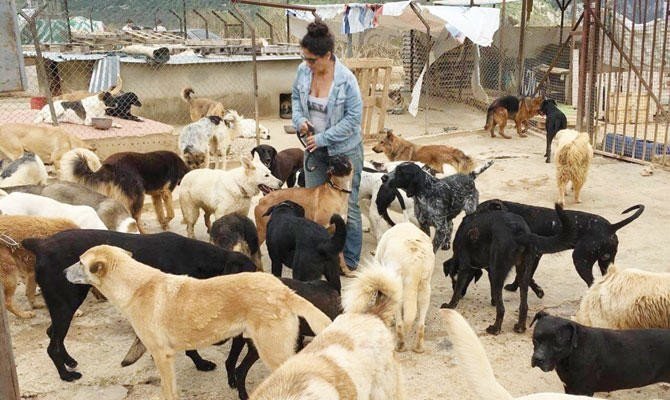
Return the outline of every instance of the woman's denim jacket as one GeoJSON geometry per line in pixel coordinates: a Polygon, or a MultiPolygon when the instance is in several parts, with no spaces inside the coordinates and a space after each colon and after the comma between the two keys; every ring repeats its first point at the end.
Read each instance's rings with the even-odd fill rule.
{"type": "MultiPolygon", "coordinates": [[[[328,98],[327,111],[328,125],[324,132],[315,135],[317,147],[326,147],[329,155],[346,153],[360,145],[362,140],[361,135],[362,100],[358,84],[354,74],[336,58],[333,86],[328,98]]],[[[312,78],[312,72],[307,65],[303,62],[298,69],[292,92],[292,123],[297,130],[301,124],[309,119],[308,101],[312,78]]]]}

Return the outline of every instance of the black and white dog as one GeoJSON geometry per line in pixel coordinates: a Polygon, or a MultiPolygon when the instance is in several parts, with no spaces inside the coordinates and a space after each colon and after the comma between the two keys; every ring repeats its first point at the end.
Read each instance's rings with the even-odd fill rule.
{"type": "Polygon", "coordinates": [[[567,128],[567,119],[564,113],[558,109],[555,100],[551,99],[545,99],[542,103],[540,109],[540,113],[546,116],[545,128],[546,130],[546,151],[545,155],[546,159],[546,163],[549,163],[551,158],[551,144],[558,131],[562,130],[567,128]]]}
{"type": "Polygon", "coordinates": [[[479,195],[474,182],[477,176],[486,170],[494,163],[491,159],[481,167],[468,174],[456,174],[440,179],[433,176],[414,163],[406,162],[399,165],[391,172],[382,176],[382,181],[394,189],[403,189],[408,197],[414,197],[414,211],[420,227],[426,234],[430,234],[430,226],[435,226],[436,232],[433,241],[433,249],[435,253],[440,249],[446,250],[450,248],[450,244],[453,227],[453,220],[462,210],[471,215],[476,209],[479,201],[479,195]]]}
{"type": "MultiPolygon", "coordinates": [[[[53,103],[58,122],[63,122],[91,126],[93,117],[105,117],[107,108],[111,107],[110,104],[114,104],[113,95],[108,92],[103,92],[98,94],[92,95],[81,100],[72,101],[58,100],[53,103]]],[[[51,116],[48,103],[39,111],[32,123],[39,123],[51,121],[51,116]]],[[[114,127],[120,127],[117,123],[114,127]]]]}

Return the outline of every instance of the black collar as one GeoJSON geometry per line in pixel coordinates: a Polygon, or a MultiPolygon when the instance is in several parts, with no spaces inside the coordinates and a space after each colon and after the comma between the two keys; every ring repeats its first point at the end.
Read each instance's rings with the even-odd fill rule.
{"type": "Polygon", "coordinates": [[[339,191],[349,194],[353,193],[352,192],[351,190],[348,190],[341,187],[332,182],[331,178],[329,177],[328,176],[327,182],[331,187],[339,191]]]}

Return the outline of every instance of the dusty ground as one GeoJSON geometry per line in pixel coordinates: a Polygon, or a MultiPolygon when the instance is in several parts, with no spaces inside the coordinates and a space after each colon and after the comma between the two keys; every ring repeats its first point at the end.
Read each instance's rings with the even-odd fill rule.
{"type": "MultiPolygon", "coordinates": [[[[45,350],[48,342],[45,333],[49,320],[45,310],[39,310],[36,318],[27,321],[9,317],[20,386],[25,398],[57,400],[114,399],[140,400],[159,398],[158,374],[150,358],[146,355],[133,366],[121,369],[120,362],[132,340],[131,328],[121,315],[109,304],[89,298],[82,308],[85,314],[74,321],[66,341],[69,351],[79,362],[83,378],[75,383],[61,382],[45,350]]],[[[670,244],[666,225],[670,217],[670,208],[667,204],[670,174],[659,170],[651,177],[641,177],[642,167],[596,156],[583,193],[583,203],[578,205],[569,202],[567,207],[597,213],[613,221],[619,220],[621,211],[634,204],[643,203],[648,207],[640,219],[620,231],[618,266],[670,272],[670,268],[663,252],[670,244]]],[[[460,148],[480,160],[497,157],[495,165],[477,180],[482,200],[496,197],[550,207],[556,195],[553,164],[545,164],[542,155],[545,142],[538,138],[492,139],[483,131],[474,131],[484,123],[482,113],[466,106],[450,105],[446,113],[431,112],[430,133],[440,133],[448,126],[465,132],[418,139],[422,143],[446,143],[460,148]]],[[[555,373],[546,373],[530,368],[531,333],[517,334],[512,331],[518,305],[518,295],[504,292],[507,312],[501,335],[493,337],[483,331],[494,320],[494,310],[489,304],[489,283],[483,278],[467,295],[458,308],[478,332],[500,382],[514,395],[545,391],[562,391],[562,386],[555,373]]],[[[431,306],[427,323],[426,352],[422,354],[406,353],[400,354],[409,399],[476,399],[457,369],[448,339],[438,317],[437,308],[451,296],[451,286],[442,273],[441,264],[452,252],[439,252],[433,278],[431,306]]],[[[552,307],[551,312],[564,316],[573,314],[586,287],[573,268],[569,251],[558,255],[544,257],[535,278],[547,292],[544,300],[529,295],[530,315],[541,308],[552,307]]],[[[212,372],[198,372],[186,357],[178,356],[176,364],[179,390],[184,399],[236,399],[236,393],[227,386],[223,364],[229,346],[203,348],[202,355],[216,362],[221,367],[212,372]]],[[[670,399],[670,385],[658,385],[599,396],[613,399],[670,399]]],[[[423,118],[420,114],[416,121],[409,116],[391,117],[388,125],[407,136],[423,134],[423,118]]],[[[294,137],[281,133],[281,125],[287,121],[267,121],[274,135],[271,142],[280,148],[298,145],[294,137]]],[[[251,391],[269,372],[259,362],[251,371],[247,383],[251,391]]],[[[145,215],[152,232],[160,230],[149,204],[145,215]]],[[[170,226],[172,230],[185,234],[178,209],[177,216],[170,226]]],[[[370,235],[365,234],[364,255],[374,248],[370,235]]],[[[199,222],[197,229],[198,239],[207,239],[203,223],[199,222]]],[[[24,296],[18,293],[17,300],[22,307],[28,306],[24,296]]],[[[383,160],[385,156],[369,154],[370,159],[383,160]]]]}

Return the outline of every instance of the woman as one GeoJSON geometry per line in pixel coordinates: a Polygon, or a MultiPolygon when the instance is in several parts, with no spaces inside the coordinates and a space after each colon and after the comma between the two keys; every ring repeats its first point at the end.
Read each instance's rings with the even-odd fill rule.
{"type": "Polygon", "coordinates": [[[294,127],[304,135],[308,133],[310,125],[315,133],[307,137],[306,157],[310,151],[310,166],[317,168],[313,171],[304,170],[306,187],[314,187],[323,184],[327,178],[326,173],[329,155],[346,155],[352,163],[354,173],[348,207],[346,241],[344,251],[344,258],[348,268],[353,271],[358,266],[362,245],[362,228],[358,197],[363,161],[363,147],[361,133],[362,100],[356,78],[334,55],[334,38],[325,22],[316,21],[308,25],[307,33],[300,42],[302,49],[304,62],[299,66],[292,93],[292,120],[294,127]]]}

